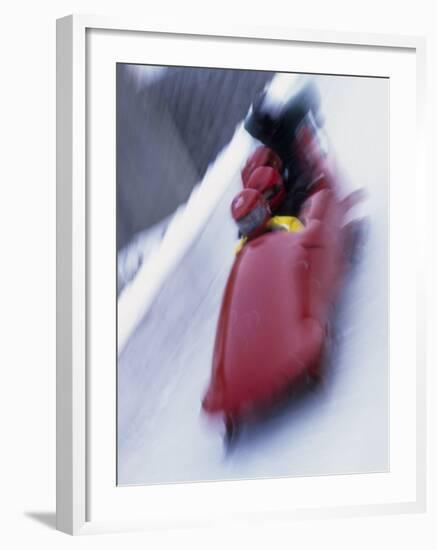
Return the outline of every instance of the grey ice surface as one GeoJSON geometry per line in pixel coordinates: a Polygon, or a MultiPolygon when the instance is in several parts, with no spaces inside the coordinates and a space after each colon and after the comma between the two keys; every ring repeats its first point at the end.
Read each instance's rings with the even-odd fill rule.
{"type": "Polygon", "coordinates": [[[350,272],[337,308],[335,323],[335,337],[324,382],[319,388],[255,425],[245,427],[234,449],[229,454],[223,449],[223,425],[209,421],[201,411],[201,401],[210,376],[212,350],[222,294],[233,259],[237,231],[229,215],[229,202],[241,185],[238,170],[229,175],[229,185],[203,232],[162,286],[159,293],[119,357],[118,366],[118,483],[122,485],[172,482],[386,471],[389,465],[388,384],[389,377],[388,340],[388,81],[381,79],[324,76],[315,78],[321,90],[327,132],[345,176],[345,189],[365,188],[368,193],[366,207],[369,223],[369,231],[361,262],[350,272]]]}
{"type": "Polygon", "coordinates": [[[149,228],[136,234],[134,238],[123,248],[117,253],[117,291],[118,295],[136,276],[141,266],[147,259],[153,251],[159,244],[165,233],[172,216],[168,217],[149,228]]]}

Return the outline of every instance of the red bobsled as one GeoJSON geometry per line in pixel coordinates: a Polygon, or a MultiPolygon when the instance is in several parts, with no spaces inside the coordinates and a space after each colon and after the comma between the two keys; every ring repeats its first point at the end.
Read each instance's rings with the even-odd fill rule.
{"type": "Polygon", "coordinates": [[[298,233],[282,232],[269,232],[248,241],[237,255],[225,289],[216,333],[211,380],[202,404],[205,412],[222,414],[227,422],[237,421],[248,413],[261,409],[285,393],[300,380],[309,376],[316,378],[320,375],[319,368],[326,338],[331,310],[342,280],[345,268],[345,241],[344,218],[351,201],[340,199],[328,173],[324,170],[299,215],[305,227],[298,233]]]}

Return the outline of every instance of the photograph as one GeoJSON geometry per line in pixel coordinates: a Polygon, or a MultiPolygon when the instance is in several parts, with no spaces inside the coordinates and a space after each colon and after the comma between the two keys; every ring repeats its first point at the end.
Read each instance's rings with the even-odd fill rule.
{"type": "Polygon", "coordinates": [[[277,72],[239,68],[168,66],[116,63],[116,231],[117,407],[117,486],[122,486],[388,472],[390,468],[389,440],[389,78],[378,76],[277,72]]]}

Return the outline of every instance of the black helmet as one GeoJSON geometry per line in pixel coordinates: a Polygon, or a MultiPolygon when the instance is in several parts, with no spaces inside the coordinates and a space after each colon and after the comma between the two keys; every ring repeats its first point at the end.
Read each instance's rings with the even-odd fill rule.
{"type": "Polygon", "coordinates": [[[280,120],[279,114],[272,106],[267,104],[266,97],[266,91],[263,91],[253,103],[250,111],[244,122],[245,129],[255,138],[266,144],[270,142],[276,131],[280,120]]]}

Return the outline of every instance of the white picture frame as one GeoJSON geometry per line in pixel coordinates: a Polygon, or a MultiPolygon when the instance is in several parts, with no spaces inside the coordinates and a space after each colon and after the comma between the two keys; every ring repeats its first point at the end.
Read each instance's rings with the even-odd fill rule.
{"type": "MultiPolygon", "coordinates": [[[[123,498],[105,493],[101,485],[103,498],[124,500],[127,491],[136,491],[136,496],[132,501],[132,511],[137,506],[138,512],[119,517],[116,506],[99,514],[96,520],[89,513],[92,476],[91,440],[97,431],[89,429],[91,401],[89,362],[92,343],[88,328],[90,306],[88,229],[90,210],[88,181],[89,173],[87,142],[88,93],[87,89],[88,51],[87,33],[93,30],[124,33],[135,31],[136,36],[154,35],[164,40],[176,37],[218,38],[228,45],[237,40],[249,46],[255,40],[260,47],[277,44],[312,44],[318,47],[335,47],[352,50],[396,51],[399,55],[413,56],[415,71],[414,93],[416,101],[405,106],[414,114],[414,132],[409,139],[414,143],[416,154],[409,167],[414,170],[416,198],[425,201],[424,134],[425,40],[421,37],[344,33],[302,30],[237,28],[222,29],[193,27],[183,29],[115,18],[74,15],[58,20],[57,26],[57,442],[57,529],[73,535],[100,531],[145,528],[156,525],[205,525],[210,521],[195,507],[193,499],[210,498],[210,491],[215,491],[218,503],[215,512],[219,515],[230,486],[235,487],[232,498],[236,496],[237,508],[231,512],[238,518],[293,518],[425,511],[426,504],[425,434],[426,430],[425,374],[425,323],[424,286],[425,254],[423,245],[416,241],[416,261],[408,284],[416,299],[413,305],[416,317],[413,321],[415,336],[415,365],[406,365],[415,371],[415,420],[411,434],[415,437],[414,459],[409,467],[410,474],[415,473],[406,493],[413,497],[396,497],[395,482],[387,499],[372,503],[367,501],[344,505],[322,501],[315,507],[285,505],[257,507],[252,504],[257,482],[233,482],[229,484],[200,484],[196,486],[155,488],[138,500],[138,488],[123,488],[123,498]],[[175,500],[174,510],[166,516],[158,501],[170,498],[175,500]],[[157,512],[140,513],[138,502],[147,502],[147,498],[156,505],[157,512]],[[181,499],[189,504],[178,519],[178,503],[181,499]]],[[[265,494],[272,495],[279,490],[275,479],[269,488],[264,484],[265,494]]],[[[417,233],[423,225],[417,210],[414,214],[417,233]]],[[[303,478],[296,481],[304,488],[310,482],[303,478]]],[[[223,514],[222,521],[229,521],[229,516],[223,514]]],[[[346,481],[333,480],[339,485],[346,481]]]]}

